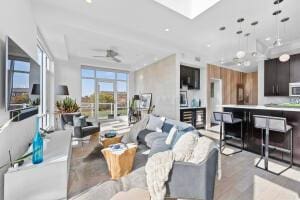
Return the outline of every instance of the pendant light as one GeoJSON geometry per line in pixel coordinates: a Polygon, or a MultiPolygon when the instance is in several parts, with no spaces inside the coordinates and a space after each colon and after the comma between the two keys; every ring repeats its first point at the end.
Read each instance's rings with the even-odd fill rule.
{"type": "MultiPolygon", "coordinates": [[[[249,43],[248,38],[249,40],[250,33],[246,33],[245,36],[247,39],[246,38],[247,44],[246,42],[247,47],[246,48],[248,54],[249,51],[249,43]]],[[[245,60],[243,64],[245,65],[243,66],[249,67],[251,65],[251,61],[249,60],[245,60]]]]}
{"type": "Polygon", "coordinates": [[[244,18],[240,18],[236,21],[238,22],[240,26],[240,30],[238,31],[237,32],[238,36],[239,34],[239,49],[237,53],[236,52],[236,57],[239,59],[241,59],[245,57],[246,55],[245,50],[244,52],[241,48],[241,33],[243,33],[242,28],[242,23],[244,22],[244,18]]]}
{"type": "MultiPolygon", "coordinates": [[[[222,50],[222,56],[220,62],[222,65],[225,63],[224,56],[225,58],[224,47],[222,50]]],[[[219,28],[219,31],[223,32],[222,33],[227,29],[225,28],[227,27],[223,26],[219,28]]]]}
{"type": "Polygon", "coordinates": [[[255,21],[251,23],[251,25],[253,28],[253,32],[255,44],[255,51],[250,54],[254,57],[258,56],[257,55],[256,48],[256,25],[258,25],[258,21],[255,21]]]}
{"type": "Polygon", "coordinates": [[[282,45],[280,36],[279,23],[279,13],[280,15],[282,11],[280,9],[280,3],[284,2],[282,1],[284,0],[276,0],[273,2],[275,3],[273,4],[278,6],[278,10],[277,10],[271,14],[274,16],[275,16],[277,30],[276,39],[273,44],[273,46],[278,47],[282,45]]]}
{"type": "MultiPolygon", "coordinates": [[[[286,62],[290,60],[290,55],[287,53],[282,54],[279,58],[280,62],[286,62]]],[[[284,17],[281,21],[284,25],[284,33],[286,37],[286,22],[291,18],[287,17],[285,19],[284,17]]]]}

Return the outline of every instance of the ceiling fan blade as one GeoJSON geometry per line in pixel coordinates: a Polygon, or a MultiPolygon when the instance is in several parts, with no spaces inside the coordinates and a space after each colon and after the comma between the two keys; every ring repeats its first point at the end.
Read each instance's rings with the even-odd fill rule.
{"type": "Polygon", "coordinates": [[[102,49],[94,48],[96,49],[91,49],[92,51],[99,52],[107,52],[107,50],[106,49],[102,49]]]}
{"type": "Polygon", "coordinates": [[[112,57],[112,61],[113,60],[116,62],[120,63],[121,61],[121,60],[115,57],[112,57]]]}
{"type": "Polygon", "coordinates": [[[97,55],[92,57],[96,58],[106,58],[108,56],[104,56],[97,55]]]}

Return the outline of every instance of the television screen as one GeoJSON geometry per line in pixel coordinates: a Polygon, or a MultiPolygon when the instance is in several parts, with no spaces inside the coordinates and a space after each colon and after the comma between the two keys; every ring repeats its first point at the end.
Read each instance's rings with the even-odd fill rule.
{"type": "Polygon", "coordinates": [[[21,48],[10,38],[8,36],[7,41],[6,48],[6,108],[8,111],[27,108],[30,107],[39,106],[40,102],[40,66],[21,48]]]}

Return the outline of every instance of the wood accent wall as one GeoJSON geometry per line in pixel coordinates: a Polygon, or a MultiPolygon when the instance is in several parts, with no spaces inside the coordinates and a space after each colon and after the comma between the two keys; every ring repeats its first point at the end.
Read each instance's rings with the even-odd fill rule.
{"type": "MultiPolygon", "coordinates": [[[[210,87],[211,79],[218,79],[222,80],[222,91],[223,95],[222,96],[223,104],[237,104],[237,84],[243,84],[245,89],[245,104],[249,104],[256,105],[258,101],[258,79],[257,72],[245,73],[225,68],[220,67],[215,65],[208,64],[207,67],[207,122],[211,122],[210,118],[212,113],[210,110],[210,99],[211,89],[210,87]]],[[[209,127],[211,125],[208,123],[209,127]]]]}
{"type": "Polygon", "coordinates": [[[257,72],[254,72],[250,73],[243,73],[243,82],[245,90],[245,104],[252,105],[257,105],[258,103],[258,74],[257,72]]]}

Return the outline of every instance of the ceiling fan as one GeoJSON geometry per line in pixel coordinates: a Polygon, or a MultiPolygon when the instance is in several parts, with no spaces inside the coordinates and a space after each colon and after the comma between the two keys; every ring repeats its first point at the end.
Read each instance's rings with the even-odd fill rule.
{"type": "Polygon", "coordinates": [[[99,51],[103,51],[106,53],[103,55],[96,55],[92,57],[97,58],[108,58],[114,61],[119,63],[123,61],[119,58],[118,59],[119,53],[114,50],[110,49],[104,50],[98,49],[94,49],[94,51],[101,52],[99,51]]]}

